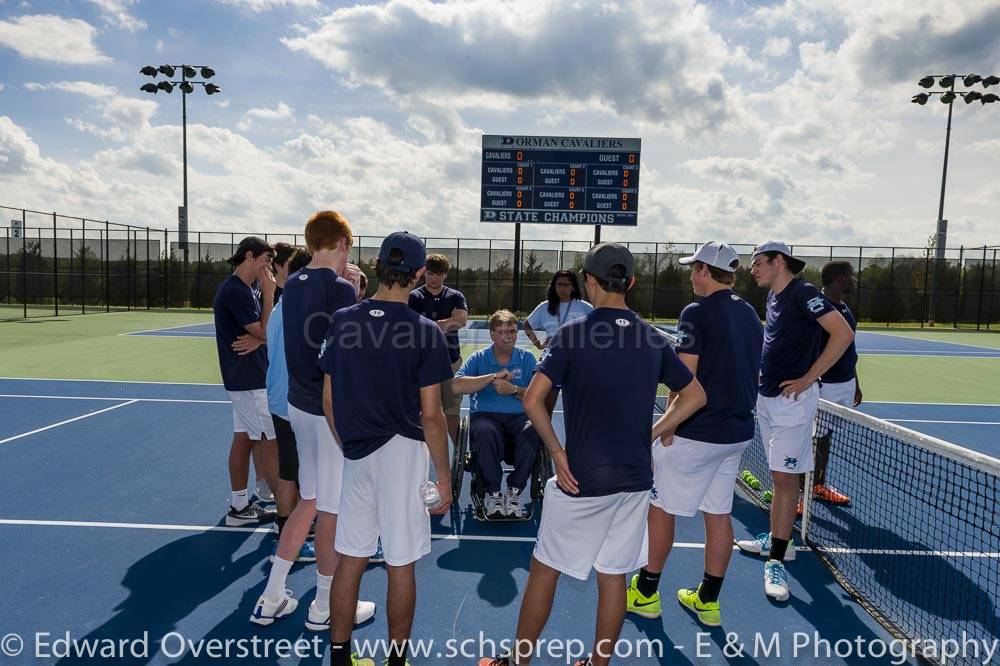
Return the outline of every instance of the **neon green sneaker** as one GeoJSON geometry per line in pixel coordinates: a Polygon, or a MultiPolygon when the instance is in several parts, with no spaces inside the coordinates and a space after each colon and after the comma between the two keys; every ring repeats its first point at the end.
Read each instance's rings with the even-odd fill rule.
{"type": "Polygon", "coordinates": [[[377,666],[374,660],[370,658],[364,657],[360,657],[356,654],[351,654],[351,666],[377,666]]]}
{"type": "Polygon", "coordinates": [[[634,574],[627,590],[627,601],[626,610],[645,618],[654,619],[660,617],[661,611],[660,595],[657,591],[652,595],[648,597],[644,596],[638,589],[637,585],[638,579],[638,574],[634,574]]]}
{"type": "Polygon", "coordinates": [[[677,593],[678,600],[682,606],[695,613],[700,623],[706,626],[715,627],[721,626],[721,615],[719,602],[702,602],[698,594],[698,589],[680,589],[677,593]]]}

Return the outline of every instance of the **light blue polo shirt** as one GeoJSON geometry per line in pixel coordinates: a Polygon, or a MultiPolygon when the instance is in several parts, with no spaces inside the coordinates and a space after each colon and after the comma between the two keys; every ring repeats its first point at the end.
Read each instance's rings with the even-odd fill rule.
{"type": "MultiPolygon", "coordinates": [[[[510,362],[504,366],[499,363],[493,351],[493,344],[469,356],[455,376],[460,377],[482,376],[506,369],[513,375],[511,383],[518,387],[526,388],[531,381],[536,362],[535,356],[529,351],[517,347],[513,349],[510,362]]],[[[512,395],[499,395],[490,382],[484,389],[470,396],[471,412],[480,412],[511,414],[524,413],[522,401],[512,395]]]]}
{"type": "Polygon", "coordinates": [[[288,375],[283,338],[282,311],[282,299],[272,309],[266,328],[268,359],[268,367],[266,377],[266,388],[269,412],[288,420],[287,404],[288,384],[288,375]]]}

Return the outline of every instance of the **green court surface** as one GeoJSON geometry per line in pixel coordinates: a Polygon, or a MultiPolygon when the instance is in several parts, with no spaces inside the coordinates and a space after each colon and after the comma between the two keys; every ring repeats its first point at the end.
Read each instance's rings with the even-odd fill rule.
{"type": "MultiPolygon", "coordinates": [[[[211,338],[131,336],[121,334],[180,326],[211,323],[209,313],[134,311],[53,317],[0,322],[0,374],[9,377],[27,377],[209,383],[220,383],[215,344],[211,338]]],[[[1000,402],[1000,358],[895,356],[864,355],[858,367],[866,401],[995,404],[1000,402]]],[[[909,331],[894,329],[891,334],[991,348],[1000,348],[1000,335],[962,331],[909,331]]],[[[474,347],[465,344],[462,357],[467,357],[474,347]]]]}

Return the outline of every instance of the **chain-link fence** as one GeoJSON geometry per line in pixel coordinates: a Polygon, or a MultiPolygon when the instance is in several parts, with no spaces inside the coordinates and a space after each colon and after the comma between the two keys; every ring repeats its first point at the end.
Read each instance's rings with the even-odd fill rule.
{"type": "MultiPolygon", "coordinates": [[[[0,319],[136,309],[210,309],[217,285],[232,271],[225,259],[233,254],[242,236],[254,234],[274,242],[303,243],[302,234],[190,232],[185,244],[177,232],[0,206],[7,219],[0,229],[0,319]]],[[[949,248],[938,261],[933,249],[908,247],[794,246],[794,254],[806,261],[805,279],[820,285],[820,268],[830,260],[850,261],[858,276],[858,291],[851,304],[861,322],[886,324],[936,324],[987,329],[1000,323],[999,246],[949,248]]],[[[503,307],[527,312],[544,299],[554,270],[579,270],[590,242],[523,240],[517,253],[511,239],[426,238],[428,252],[444,254],[453,265],[447,283],[465,293],[473,315],[484,315],[503,307]]],[[[696,251],[698,243],[628,242],[636,260],[637,284],[627,297],[630,306],[648,319],[673,319],[693,297],[686,269],[677,260],[696,251]]],[[[762,312],[767,290],[757,287],[748,271],[752,245],[735,245],[742,258],[735,289],[762,312]]],[[[351,257],[369,276],[369,293],[375,292],[374,264],[382,237],[357,236],[351,257]]]]}

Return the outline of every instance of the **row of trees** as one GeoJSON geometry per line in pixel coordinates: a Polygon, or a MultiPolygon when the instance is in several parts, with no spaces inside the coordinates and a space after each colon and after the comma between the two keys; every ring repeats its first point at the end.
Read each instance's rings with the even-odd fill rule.
{"type": "MultiPolygon", "coordinates": [[[[191,257],[187,267],[176,254],[147,261],[130,257],[105,261],[93,247],[83,245],[56,262],[42,254],[39,242],[29,242],[22,248],[0,256],[0,303],[38,305],[76,304],[88,307],[177,308],[181,307],[210,308],[216,288],[232,270],[224,260],[210,256],[191,257]]],[[[852,304],[860,320],[871,322],[918,322],[930,319],[945,323],[983,324],[1000,322],[1000,278],[996,251],[990,250],[984,262],[981,254],[963,262],[952,260],[939,263],[928,257],[865,258],[858,272],[859,292],[852,304]]],[[[646,317],[673,319],[693,298],[686,268],[678,264],[676,252],[636,253],[637,284],[627,297],[631,307],[646,317]]],[[[511,252],[501,252],[494,258],[492,269],[454,266],[448,282],[465,293],[474,315],[484,315],[502,307],[512,307],[515,286],[511,252]]],[[[528,250],[523,257],[520,291],[521,310],[528,311],[545,298],[551,275],[560,267],[544,255],[528,250]]],[[[746,267],[737,270],[735,289],[762,313],[767,290],[758,287],[746,267]]],[[[562,256],[564,267],[577,272],[582,267],[582,251],[562,256]]],[[[376,286],[373,255],[360,265],[369,277],[370,294],[376,286]]],[[[810,265],[803,276],[819,286],[819,269],[810,265]]]]}

